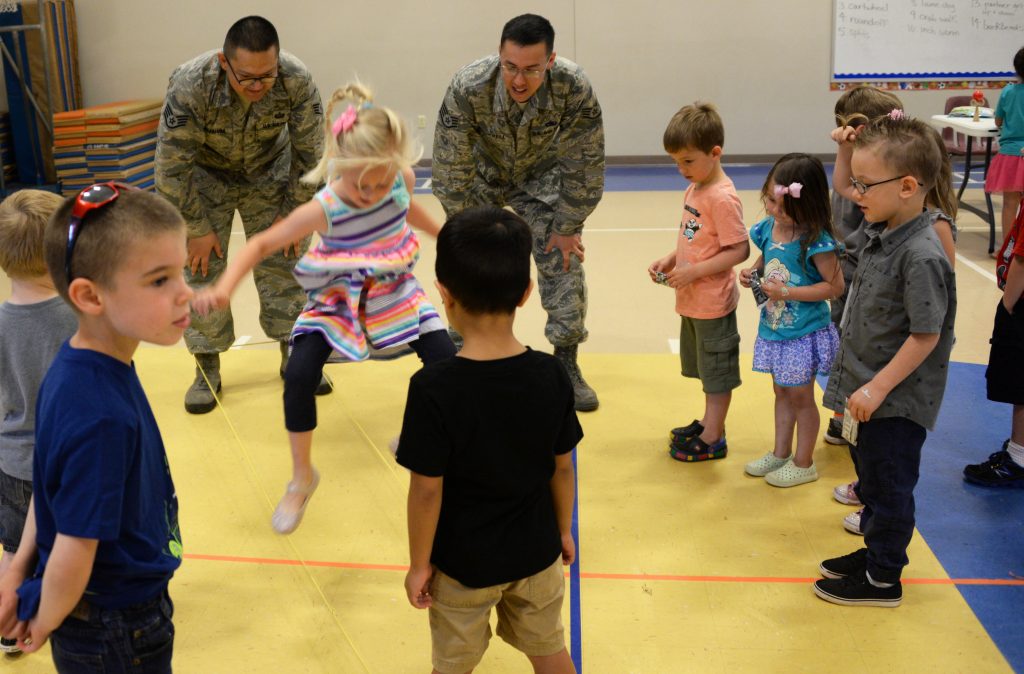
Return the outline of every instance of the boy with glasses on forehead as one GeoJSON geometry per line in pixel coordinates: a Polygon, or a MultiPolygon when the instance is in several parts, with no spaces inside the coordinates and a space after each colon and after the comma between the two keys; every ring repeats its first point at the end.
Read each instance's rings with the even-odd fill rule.
{"type": "MultiPolygon", "coordinates": [[[[7,301],[0,305],[0,447],[0,542],[4,548],[0,563],[0,577],[5,573],[20,545],[32,493],[32,460],[35,443],[35,406],[40,383],[61,344],[75,332],[77,321],[73,312],[59,296],[47,271],[43,254],[43,236],[46,223],[63,200],[59,195],[41,190],[22,190],[11,195],[0,204],[0,266],[11,280],[11,294],[7,301]]],[[[15,639],[0,637],[0,652],[13,653],[19,650],[15,639]]]]}
{"type": "MultiPolygon", "coordinates": [[[[280,48],[277,30],[263,17],[251,16],[238,20],[227,33],[222,50],[211,50],[178,67],[171,76],[158,135],[155,170],[157,191],[181,210],[188,227],[188,252],[186,278],[193,287],[215,282],[222,274],[235,210],[239,211],[247,239],[260,232],[311,198],[315,187],[300,183],[300,177],[316,165],[322,146],[323,115],[319,93],[304,63],[280,48]]],[[[266,335],[280,343],[283,377],[291,328],[305,301],[305,295],[290,273],[309,240],[302,240],[262,260],[253,271],[260,302],[260,324],[266,335]]],[[[227,308],[204,317],[197,315],[184,340],[197,362],[196,376],[184,399],[187,412],[199,414],[213,410],[221,384],[219,354],[229,348],[235,339],[231,310],[227,308]]],[[[322,377],[317,393],[330,393],[330,383],[322,377]]]]}
{"type": "MultiPolygon", "coordinates": [[[[836,127],[830,137],[838,144],[832,183],[833,190],[832,203],[836,233],[841,237],[844,249],[841,262],[846,288],[842,296],[832,301],[832,321],[840,331],[848,294],[863,250],[868,241],[865,216],[857,202],[858,198],[876,187],[854,179],[851,169],[852,154],[856,138],[872,124],[891,116],[900,117],[903,110],[902,102],[893,94],[867,85],[849,90],[838,99],[835,108],[836,127]]],[[[951,266],[955,268],[955,250],[957,202],[952,192],[952,167],[942,139],[933,137],[942,158],[938,176],[925,198],[925,207],[939,213],[932,225],[951,266]]],[[[849,532],[860,535],[866,530],[871,514],[862,508],[843,517],[842,526],[849,532]]],[[[833,489],[833,498],[841,504],[862,506],[858,491],[857,479],[833,489]]],[[[824,435],[825,442],[836,445],[849,444],[842,436],[842,412],[835,410],[824,435]]],[[[851,458],[856,459],[851,447],[851,458]]]]}
{"type": "Polygon", "coordinates": [[[531,226],[541,302],[548,315],[545,333],[573,383],[576,410],[589,411],[598,408],[598,396],[583,378],[577,360],[578,345],[588,337],[584,322],[587,304],[582,233],[584,222],[602,198],[604,173],[604,139],[601,107],[586,76],[578,65],[554,54],[554,27],[542,16],[526,14],[511,19],[503,28],[498,53],[473,62],[456,73],[446,93],[438,115],[433,148],[433,190],[449,217],[472,205],[509,206],[531,226]]]}
{"type": "Polygon", "coordinates": [[[944,149],[938,132],[896,110],[857,132],[845,177],[865,221],[865,239],[842,321],[842,338],[822,400],[825,407],[844,414],[844,436],[850,441],[859,483],[856,492],[865,507],[862,519],[865,547],[846,555],[824,560],[818,567],[824,578],[814,583],[814,592],[824,600],[841,605],[894,607],[902,603],[901,577],[915,525],[914,489],[919,477],[921,453],[927,433],[936,423],[946,384],[956,310],[955,275],[935,226],[942,213],[929,205],[930,192],[943,175],[944,149]]]}
{"type": "Polygon", "coordinates": [[[77,314],[77,331],[61,347],[39,389],[33,476],[33,495],[21,545],[7,573],[0,580],[0,633],[18,637],[22,651],[35,652],[49,639],[58,672],[81,672],[84,659],[99,660],[90,671],[123,671],[129,662],[134,672],[170,672],[174,632],[168,584],[182,557],[177,500],[161,435],[136,372],[132,357],[141,341],[168,346],[177,343],[188,324],[192,291],[184,279],[186,252],[184,220],[167,201],[154,194],[111,183],[94,185],[62,204],[46,226],[44,254],[56,290],[77,314]]]}

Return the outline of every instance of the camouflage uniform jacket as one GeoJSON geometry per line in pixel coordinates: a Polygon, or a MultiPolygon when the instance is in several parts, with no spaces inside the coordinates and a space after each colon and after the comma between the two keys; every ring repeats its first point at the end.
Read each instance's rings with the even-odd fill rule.
{"type": "Polygon", "coordinates": [[[317,164],[322,148],[324,131],[321,98],[312,77],[301,61],[284,50],[279,53],[278,78],[268,92],[259,101],[246,105],[234,92],[217,58],[217,50],[211,50],[179,66],[171,76],[159,129],[155,169],[157,190],[182,212],[189,226],[190,238],[210,233],[210,226],[205,222],[202,204],[198,197],[204,180],[235,181],[251,184],[288,182],[289,188],[278,213],[284,215],[311,198],[316,186],[300,183],[300,177],[317,164]]]}
{"type": "Polygon", "coordinates": [[[470,63],[455,75],[447,91],[438,116],[433,149],[433,191],[449,214],[488,199],[505,201],[515,189],[545,203],[554,210],[553,231],[565,235],[580,232],[586,219],[603,195],[605,157],[602,111],[588,79],[577,64],[558,57],[537,92],[524,104],[518,127],[509,120],[518,114],[517,105],[507,94],[497,54],[470,63]]]}

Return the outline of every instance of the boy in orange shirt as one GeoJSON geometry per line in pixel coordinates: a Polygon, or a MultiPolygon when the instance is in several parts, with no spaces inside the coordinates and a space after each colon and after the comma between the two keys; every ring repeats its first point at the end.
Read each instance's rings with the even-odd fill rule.
{"type": "Polygon", "coordinates": [[[731,391],[740,385],[738,354],[740,341],[735,314],[739,293],[733,268],[749,257],[749,237],[742,219],[742,206],[733,183],[723,171],[721,164],[724,128],[716,108],[710,103],[698,102],[681,108],[670,121],[663,138],[664,149],[676,162],[682,175],[691,183],[684,196],[684,210],[676,248],[650,265],[649,272],[653,281],[661,280],[676,290],[676,312],[681,315],[680,356],[683,377],[700,378],[705,395],[704,416],[686,426],[673,429],[670,434],[670,456],[681,461],[699,461],[724,458],[727,452],[725,420],[731,400],[731,391]]]}

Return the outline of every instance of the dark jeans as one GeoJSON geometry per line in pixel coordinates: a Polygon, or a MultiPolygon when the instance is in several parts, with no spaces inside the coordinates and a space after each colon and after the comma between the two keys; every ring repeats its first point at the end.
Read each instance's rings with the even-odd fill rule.
{"type": "MultiPolygon", "coordinates": [[[[848,448],[855,472],[857,478],[854,483],[854,492],[862,504],[864,503],[860,493],[860,470],[858,465],[855,447],[851,445],[848,448]]],[[[861,512],[860,528],[863,533],[870,518],[871,514],[870,510],[862,507],[861,512]]]]}
{"type": "MultiPolygon", "coordinates": [[[[320,381],[324,365],[333,350],[321,333],[313,332],[295,336],[285,373],[284,404],[286,429],[291,432],[306,432],[316,428],[317,422],[315,391],[320,381]]],[[[425,365],[452,357],[457,351],[446,330],[439,330],[421,334],[418,339],[408,343],[425,365]]]]}
{"type": "Polygon", "coordinates": [[[121,609],[104,609],[81,603],[50,637],[52,655],[57,671],[62,674],[170,674],[174,635],[174,627],[172,621],[173,605],[166,591],[159,598],[134,606],[121,609]]]}
{"type": "Polygon", "coordinates": [[[27,512],[32,493],[32,482],[19,479],[0,471],[0,541],[5,552],[11,553],[16,552],[20,544],[23,530],[27,516],[27,512]]]}
{"type": "Polygon", "coordinates": [[[906,551],[912,536],[915,523],[915,504],[913,492],[919,477],[921,450],[926,437],[926,429],[911,420],[899,417],[872,419],[859,425],[858,445],[853,449],[859,481],[857,491],[864,506],[861,524],[868,553],[867,568],[872,580],[893,583],[899,581],[902,569],[908,562],[906,551]]]}

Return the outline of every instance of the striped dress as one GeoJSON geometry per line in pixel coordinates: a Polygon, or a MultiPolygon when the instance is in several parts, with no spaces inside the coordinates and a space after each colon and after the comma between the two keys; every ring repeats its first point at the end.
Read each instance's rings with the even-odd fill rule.
{"type": "Polygon", "coordinates": [[[415,341],[421,333],[444,329],[444,324],[411,271],[419,257],[419,241],[406,221],[410,197],[400,173],[388,196],[372,206],[362,209],[350,207],[334,193],[329,184],[315,195],[327,214],[328,230],[294,267],[294,276],[309,298],[293,329],[291,337],[319,331],[342,360],[358,361],[368,358],[370,346],[381,350],[415,341]]]}

